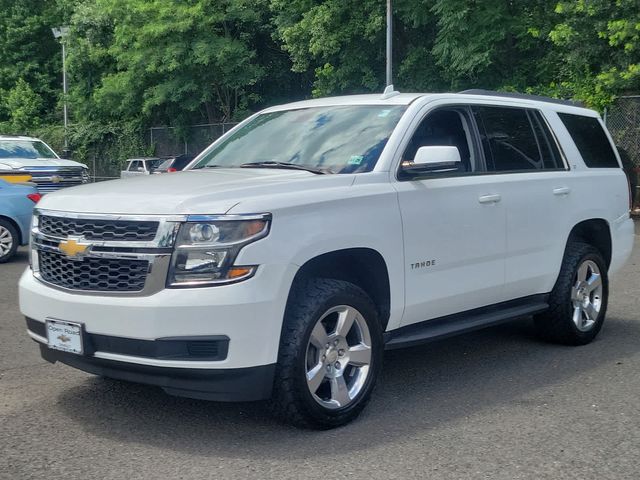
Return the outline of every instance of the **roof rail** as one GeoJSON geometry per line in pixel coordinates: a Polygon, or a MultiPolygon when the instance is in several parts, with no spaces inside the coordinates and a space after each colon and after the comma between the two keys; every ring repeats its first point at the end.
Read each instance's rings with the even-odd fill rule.
{"type": "Polygon", "coordinates": [[[492,96],[539,101],[544,102],[579,107],[584,107],[583,103],[579,101],[559,99],[543,96],[525,94],[514,92],[502,92],[480,89],[470,89],[468,90],[461,91],[457,93],[464,94],[492,96]]]}

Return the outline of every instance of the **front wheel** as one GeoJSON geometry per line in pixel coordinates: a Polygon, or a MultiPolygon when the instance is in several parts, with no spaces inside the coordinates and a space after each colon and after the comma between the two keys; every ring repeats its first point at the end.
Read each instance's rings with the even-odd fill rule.
{"type": "Polygon", "coordinates": [[[0,218],[0,263],[4,263],[10,260],[16,252],[19,242],[20,244],[18,233],[12,224],[0,218]]]}
{"type": "Polygon", "coordinates": [[[583,345],[592,341],[596,336],[602,327],[606,313],[608,297],[608,280],[606,263],[599,251],[590,245],[580,242],[572,242],[568,244],[559,277],[549,299],[550,309],[546,312],[534,318],[537,332],[544,338],[554,342],[572,345],[583,345]]]}
{"type": "Polygon", "coordinates": [[[272,403],[273,410],[281,418],[298,426],[322,429],[337,427],[351,421],[362,411],[369,399],[381,367],[383,346],[381,328],[374,304],[362,289],[348,282],[329,279],[312,279],[297,283],[292,292],[285,316],[272,403]]]}

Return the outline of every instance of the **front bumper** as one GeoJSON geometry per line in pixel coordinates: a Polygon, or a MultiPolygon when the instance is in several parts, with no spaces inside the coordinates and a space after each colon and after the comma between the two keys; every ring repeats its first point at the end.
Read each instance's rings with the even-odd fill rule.
{"type": "MultiPolygon", "coordinates": [[[[289,288],[297,269],[294,265],[262,265],[252,279],[236,284],[205,288],[177,289],[164,289],[152,295],[141,297],[87,295],[59,290],[37,280],[29,269],[24,272],[19,285],[19,301],[22,314],[42,324],[48,318],[82,324],[87,332],[92,334],[141,340],[154,340],[171,337],[187,337],[223,335],[229,338],[228,354],[224,360],[206,361],[149,358],[144,356],[105,353],[105,359],[162,367],[215,369],[244,368],[271,364],[277,361],[282,323],[289,288]]],[[[97,350],[95,355],[100,356],[103,352],[97,350]]]]}
{"type": "Polygon", "coordinates": [[[114,361],[92,356],[82,356],[50,349],[41,343],[40,348],[42,357],[52,363],[59,362],[93,374],[128,381],[159,386],[168,394],[192,398],[217,401],[252,401],[266,399],[271,396],[275,364],[239,369],[226,369],[218,370],[158,367],[114,361]]]}
{"type": "Polygon", "coordinates": [[[67,292],[42,283],[27,269],[19,282],[20,311],[27,317],[29,337],[41,344],[42,357],[49,361],[58,361],[92,373],[160,386],[169,393],[197,398],[234,401],[263,399],[270,395],[274,366],[277,360],[282,324],[289,286],[297,270],[296,266],[268,264],[260,267],[253,278],[237,284],[205,288],[179,289],[165,289],[152,295],[137,297],[101,296],[67,292]],[[82,324],[88,347],[84,357],[48,349],[44,324],[47,317],[82,324]],[[205,355],[192,354],[188,342],[215,341],[222,341],[215,354],[205,355]]]}

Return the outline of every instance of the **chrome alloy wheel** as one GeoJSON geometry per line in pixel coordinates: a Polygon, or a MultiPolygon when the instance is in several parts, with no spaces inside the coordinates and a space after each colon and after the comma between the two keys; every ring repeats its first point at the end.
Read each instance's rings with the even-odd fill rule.
{"type": "Polygon", "coordinates": [[[3,257],[11,252],[13,245],[13,237],[10,231],[6,228],[0,225],[0,257],[3,257]]]}
{"type": "Polygon", "coordinates": [[[583,332],[589,331],[594,325],[598,317],[602,304],[603,285],[600,270],[596,263],[591,260],[585,260],[580,266],[577,272],[575,282],[571,292],[571,298],[573,310],[573,321],[578,329],[583,332]]]}
{"type": "Polygon", "coordinates": [[[372,345],[369,327],[360,312],[351,306],[340,305],[330,309],[320,317],[313,329],[307,346],[306,357],[306,378],[308,387],[315,400],[321,405],[329,409],[335,409],[344,407],[351,403],[363,389],[370,372],[372,353],[372,345]]]}

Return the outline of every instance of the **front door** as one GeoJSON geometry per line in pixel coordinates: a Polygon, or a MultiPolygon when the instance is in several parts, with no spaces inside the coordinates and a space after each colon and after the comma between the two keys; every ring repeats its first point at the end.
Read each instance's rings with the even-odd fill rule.
{"type": "Polygon", "coordinates": [[[403,155],[402,162],[410,162],[419,147],[431,145],[457,146],[463,165],[455,172],[429,174],[417,177],[400,175],[396,183],[403,226],[405,252],[405,311],[402,324],[407,325],[504,301],[506,234],[506,210],[502,201],[500,180],[493,175],[477,175],[484,171],[484,162],[474,122],[467,107],[446,107],[430,112],[418,126],[403,155]]]}

